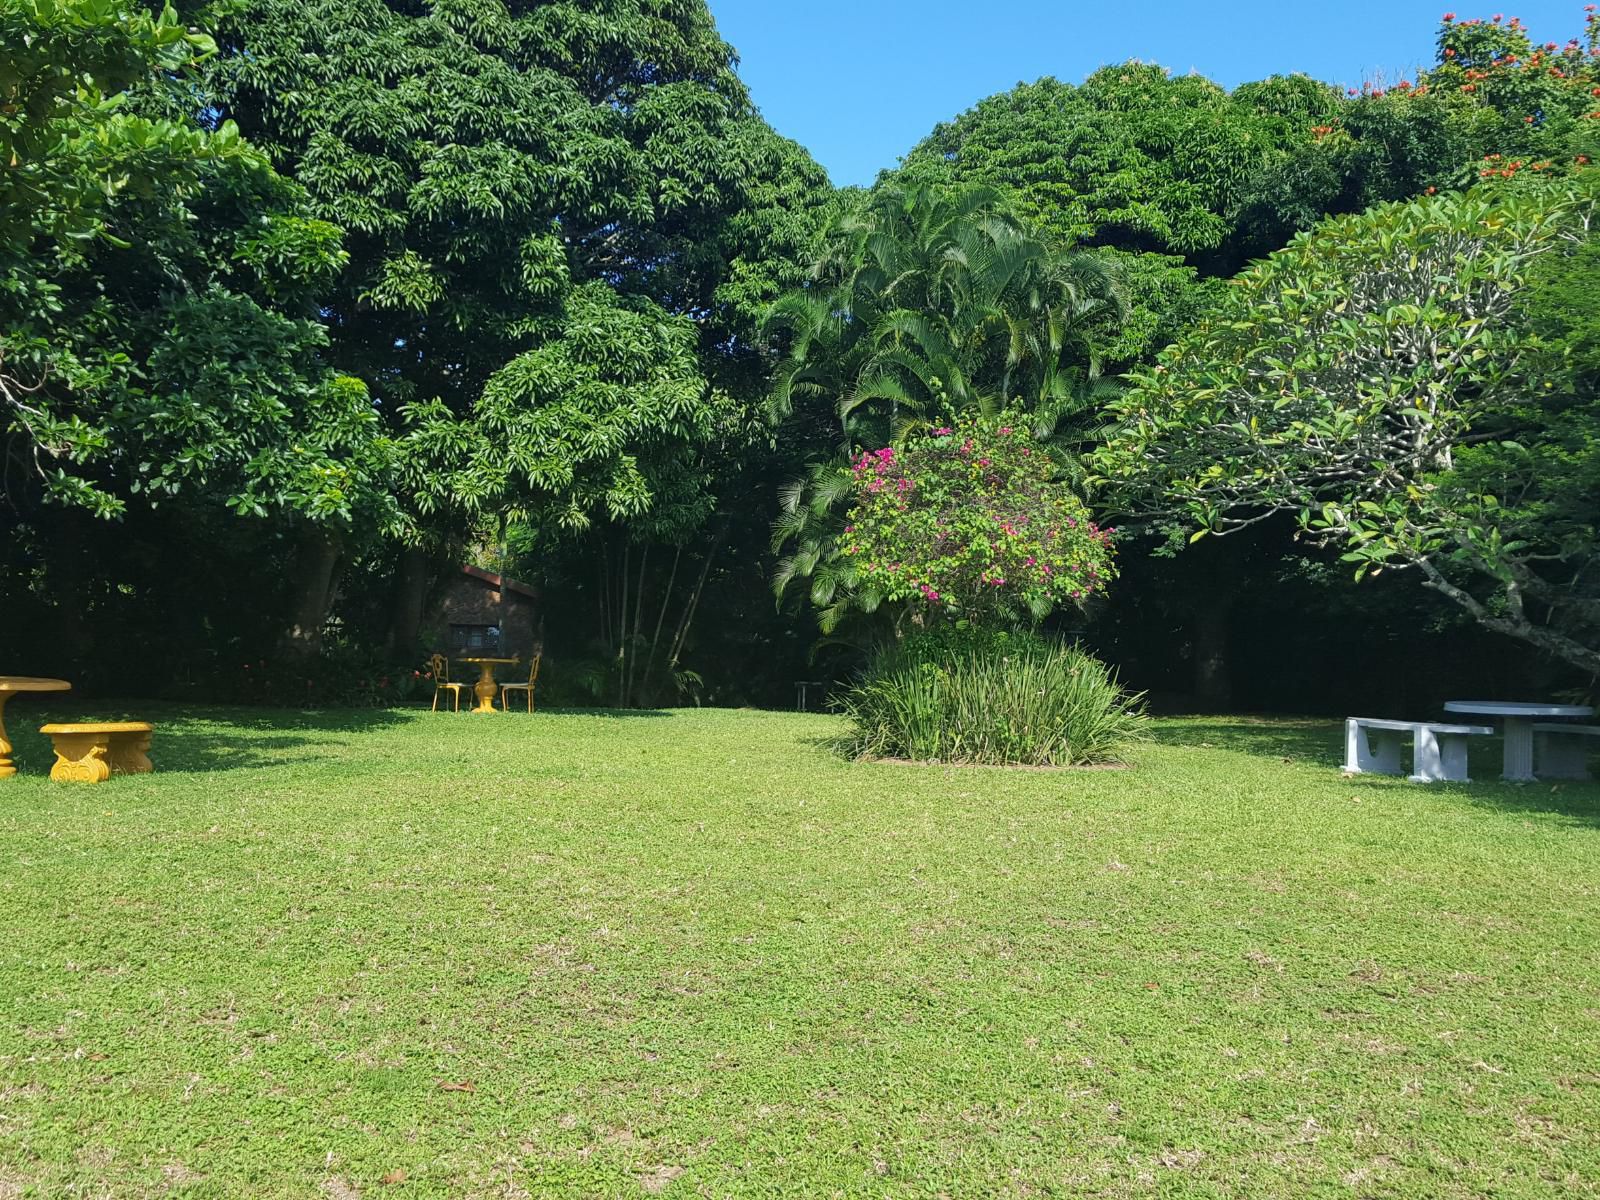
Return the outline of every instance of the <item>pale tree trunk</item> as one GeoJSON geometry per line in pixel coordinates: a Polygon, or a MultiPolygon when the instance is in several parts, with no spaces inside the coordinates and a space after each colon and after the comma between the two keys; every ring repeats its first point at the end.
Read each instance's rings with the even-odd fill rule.
{"type": "Polygon", "coordinates": [[[724,521],[719,531],[715,534],[706,554],[701,570],[686,604],[674,635],[666,665],[669,685],[676,669],[687,640],[703,589],[718,553],[728,532],[731,522],[724,521]]]}
{"type": "Polygon", "coordinates": [[[682,553],[682,544],[675,548],[668,579],[661,595],[657,618],[648,648],[646,665],[640,687],[642,692],[648,693],[661,662],[661,641],[670,602],[673,595],[682,553]]]}
{"type": "Polygon", "coordinates": [[[625,538],[622,547],[621,576],[617,607],[618,633],[615,664],[617,675],[616,708],[626,707],[626,674],[628,651],[628,592],[630,557],[630,544],[625,538]]]}
{"type": "Polygon", "coordinates": [[[1418,555],[1412,560],[1423,572],[1425,586],[1437,591],[1465,609],[1484,627],[1531,645],[1595,678],[1600,678],[1600,649],[1532,621],[1526,614],[1524,595],[1528,571],[1512,566],[1512,581],[1501,584],[1499,591],[1504,603],[1502,611],[1495,612],[1465,589],[1451,582],[1436,563],[1426,556],[1418,555]]]}
{"type": "Polygon", "coordinates": [[[649,553],[649,542],[642,547],[637,569],[633,616],[632,621],[630,654],[626,663],[625,699],[629,706],[637,703],[635,682],[638,659],[646,650],[641,644],[640,632],[649,553]]]}

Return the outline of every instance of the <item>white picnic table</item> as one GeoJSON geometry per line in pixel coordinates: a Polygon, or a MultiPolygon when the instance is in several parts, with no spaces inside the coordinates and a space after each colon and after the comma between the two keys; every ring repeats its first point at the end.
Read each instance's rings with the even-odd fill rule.
{"type": "Polygon", "coordinates": [[[1444,711],[1455,714],[1469,714],[1500,717],[1503,723],[1504,749],[1502,779],[1515,782],[1534,782],[1533,728],[1534,720],[1542,718],[1577,718],[1593,715],[1594,709],[1590,706],[1490,700],[1452,700],[1444,704],[1444,711]]]}

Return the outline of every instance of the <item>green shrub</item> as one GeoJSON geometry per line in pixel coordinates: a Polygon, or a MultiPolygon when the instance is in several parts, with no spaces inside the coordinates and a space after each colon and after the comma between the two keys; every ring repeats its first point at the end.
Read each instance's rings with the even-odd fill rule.
{"type": "Polygon", "coordinates": [[[1108,530],[1099,529],[1083,501],[1062,481],[1060,467],[1022,424],[1001,424],[1005,418],[966,417],[893,447],[861,452],[851,466],[854,496],[840,547],[870,591],[886,600],[902,602],[935,617],[945,615],[975,624],[1027,615],[1040,618],[1061,606],[1082,606],[1117,575],[1108,530]]]}
{"type": "Polygon", "coordinates": [[[1108,666],[1074,646],[1029,634],[948,631],[915,637],[881,651],[842,703],[851,724],[846,743],[853,755],[992,765],[1082,765],[1118,761],[1123,751],[1143,734],[1142,696],[1126,692],[1108,666]]]}

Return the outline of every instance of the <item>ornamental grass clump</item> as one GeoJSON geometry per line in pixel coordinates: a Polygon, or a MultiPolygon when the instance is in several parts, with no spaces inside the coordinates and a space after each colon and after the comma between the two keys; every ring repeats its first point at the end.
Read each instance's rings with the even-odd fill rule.
{"type": "Polygon", "coordinates": [[[1077,766],[1120,762],[1126,750],[1144,735],[1143,696],[1127,693],[1107,665],[1073,645],[1030,634],[951,634],[917,636],[880,652],[842,704],[850,725],[846,743],[853,756],[986,765],[1077,766]]]}

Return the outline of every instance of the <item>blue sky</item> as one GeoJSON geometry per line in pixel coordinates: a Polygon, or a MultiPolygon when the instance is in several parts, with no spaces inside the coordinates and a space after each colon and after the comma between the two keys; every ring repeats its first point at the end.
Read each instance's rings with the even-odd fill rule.
{"type": "MultiPolygon", "coordinates": [[[[1156,61],[1180,73],[1193,69],[1229,87],[1275,73],[1299,71],[1346,86],[1375,76],[1394,81],[1431,62],[1438,21],[1447,6],[1432,0],[1240,0],[1234,3],[1085,0],[708,0],[722,34],[741,53],[741,74],[770,124],[807,147],[838,184],[869,183],[881,168],[890,167],[939,121],[948,119],[986,96],[1047,74],[1074,83],[1102,64],[1136,58],[1156,61]]],[[[1563,41],[1583,31],[1583,0],[1506,0],[1505,14],[1520,16],[1539,40],[1563,41]]],[[[1456,6],[1459,17],[1490,17],[1496,9],[1456,6]]]]}

